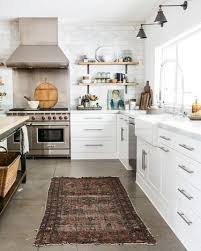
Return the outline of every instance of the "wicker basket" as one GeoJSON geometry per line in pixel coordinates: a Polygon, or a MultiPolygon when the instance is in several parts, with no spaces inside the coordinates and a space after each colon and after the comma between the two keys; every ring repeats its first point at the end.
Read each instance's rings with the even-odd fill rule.
{"type": "Polygon", "coordinates": [[[0,152],[0,196],[4,198],[14,183],[16,179],[20,160],[20,155],[19,153],[11,152],[7,152],[7,150],[3,147],[0,146],[0,150],[4,148],[5,152],[0,152]]]}

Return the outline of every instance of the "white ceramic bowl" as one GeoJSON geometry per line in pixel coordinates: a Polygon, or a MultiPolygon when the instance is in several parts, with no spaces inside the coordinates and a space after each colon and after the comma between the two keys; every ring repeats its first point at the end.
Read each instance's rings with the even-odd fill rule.
{"type": "Polygon", "coordinates": [[[31,109],[37,109],[39,105],[39,101],[28,101],[28,104],[31,109]]]}

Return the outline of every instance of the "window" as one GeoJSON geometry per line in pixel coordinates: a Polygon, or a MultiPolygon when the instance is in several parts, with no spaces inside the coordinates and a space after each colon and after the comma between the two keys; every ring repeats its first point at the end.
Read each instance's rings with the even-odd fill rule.
{"type": "Polygon", "coordinates": [[[160,91],[160,97],[165,106],[174,107],[180,107],[182,106],[189,107],[192,103],[196,95],[201,103],[201,79],[200,75],[201,69],[200,65],[201,55],[201,27],[199,30],[192,32],[186,36],[173,42],[166,46],[159,48],[160,52],[159,60],[157,60],[158,64],[156,67],[158,67],[158,71],[155,72],[160,75],[158,78],[158,87],[160,91]]]}

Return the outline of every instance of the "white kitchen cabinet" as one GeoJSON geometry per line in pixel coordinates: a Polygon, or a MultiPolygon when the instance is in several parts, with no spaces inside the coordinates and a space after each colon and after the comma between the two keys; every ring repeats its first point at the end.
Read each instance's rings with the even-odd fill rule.
{"type": "Polygon", "coordinates": [[[130,169],[129,162],[129,120],[128,116],[123,115],[119,115],[118,128],[118,137],[119,145],[118,143],[119,154],[119,158],[122,163],[125,167],[126,169],[130,169]]]}
{"type": "Polygon", "coordinates": [[[147,179],[147,175],[149,168],[150,149],[149,145],[145,142],[139,139],[138,138],[137,145],[137,173],[141,178],[145,180],[147,179]]]}
{"type": "Polygon", "coordinates": [[[149,125],[144,125],[142,119],[137,125],[137,134],[138,138],[137,151],[138,155],[137,164],[137,183],[142,189],[177,236],[189,251],[196,251],[201,250],[200,238],[201,218],[201,171],[200,156],[201,142],[192,138],[186,136],[170,130],[158,128],[158,139],[151,142],[152,135],[145,134],[145,137],[142,130],[149,125]],[[155,146],[151,143],[155,142],[155,146]]]}
{"type": "Polygon", "coordinates": [[[114,159],[118,158],[117,143],[117,114],[102,114],[94,112],[95,113],[89,112],[91,113],[75,114],[71,113],[71,159],[114,159]]]}
{"type": "Polygon", "coordinates": [[[166,220],[172,227],[174,224],[175,209],[176,203],[176,192],[175,194],[176,188],[176,167],[175,154],[176,154],[174,150],[162,144],[160,144],[159,148],[160,150],[159,159],[161,175],[160,196],[162,200],[161,214],[165,217],[166,220]]]}
{"type": "Polygon", "coordinates": [[[174,208],[172,211],[173,205],[175,209],[175,181],[176,169],[174,161],[174,155],[173,150],[163,145],[160,146],[161,148],[156,147],[149,144],[139,138],[137,142],[137,182],[142,189],[147,195],[152,202],[161,214],[166,220],[171,219],[174,214],[174,208]],[[169,179],[166,177],[172,177],[169,179]]]}

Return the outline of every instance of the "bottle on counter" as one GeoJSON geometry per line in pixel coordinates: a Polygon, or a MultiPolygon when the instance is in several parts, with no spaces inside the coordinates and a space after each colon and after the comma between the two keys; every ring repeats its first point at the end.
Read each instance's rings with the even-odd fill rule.
{"type": "Polygon", "coordinates": [[[199,103],[198,102],[197,96],[196,95],[195,100],[192,105],[192,113],[195,113],[199,111],[201,107],[199,103]]]}

